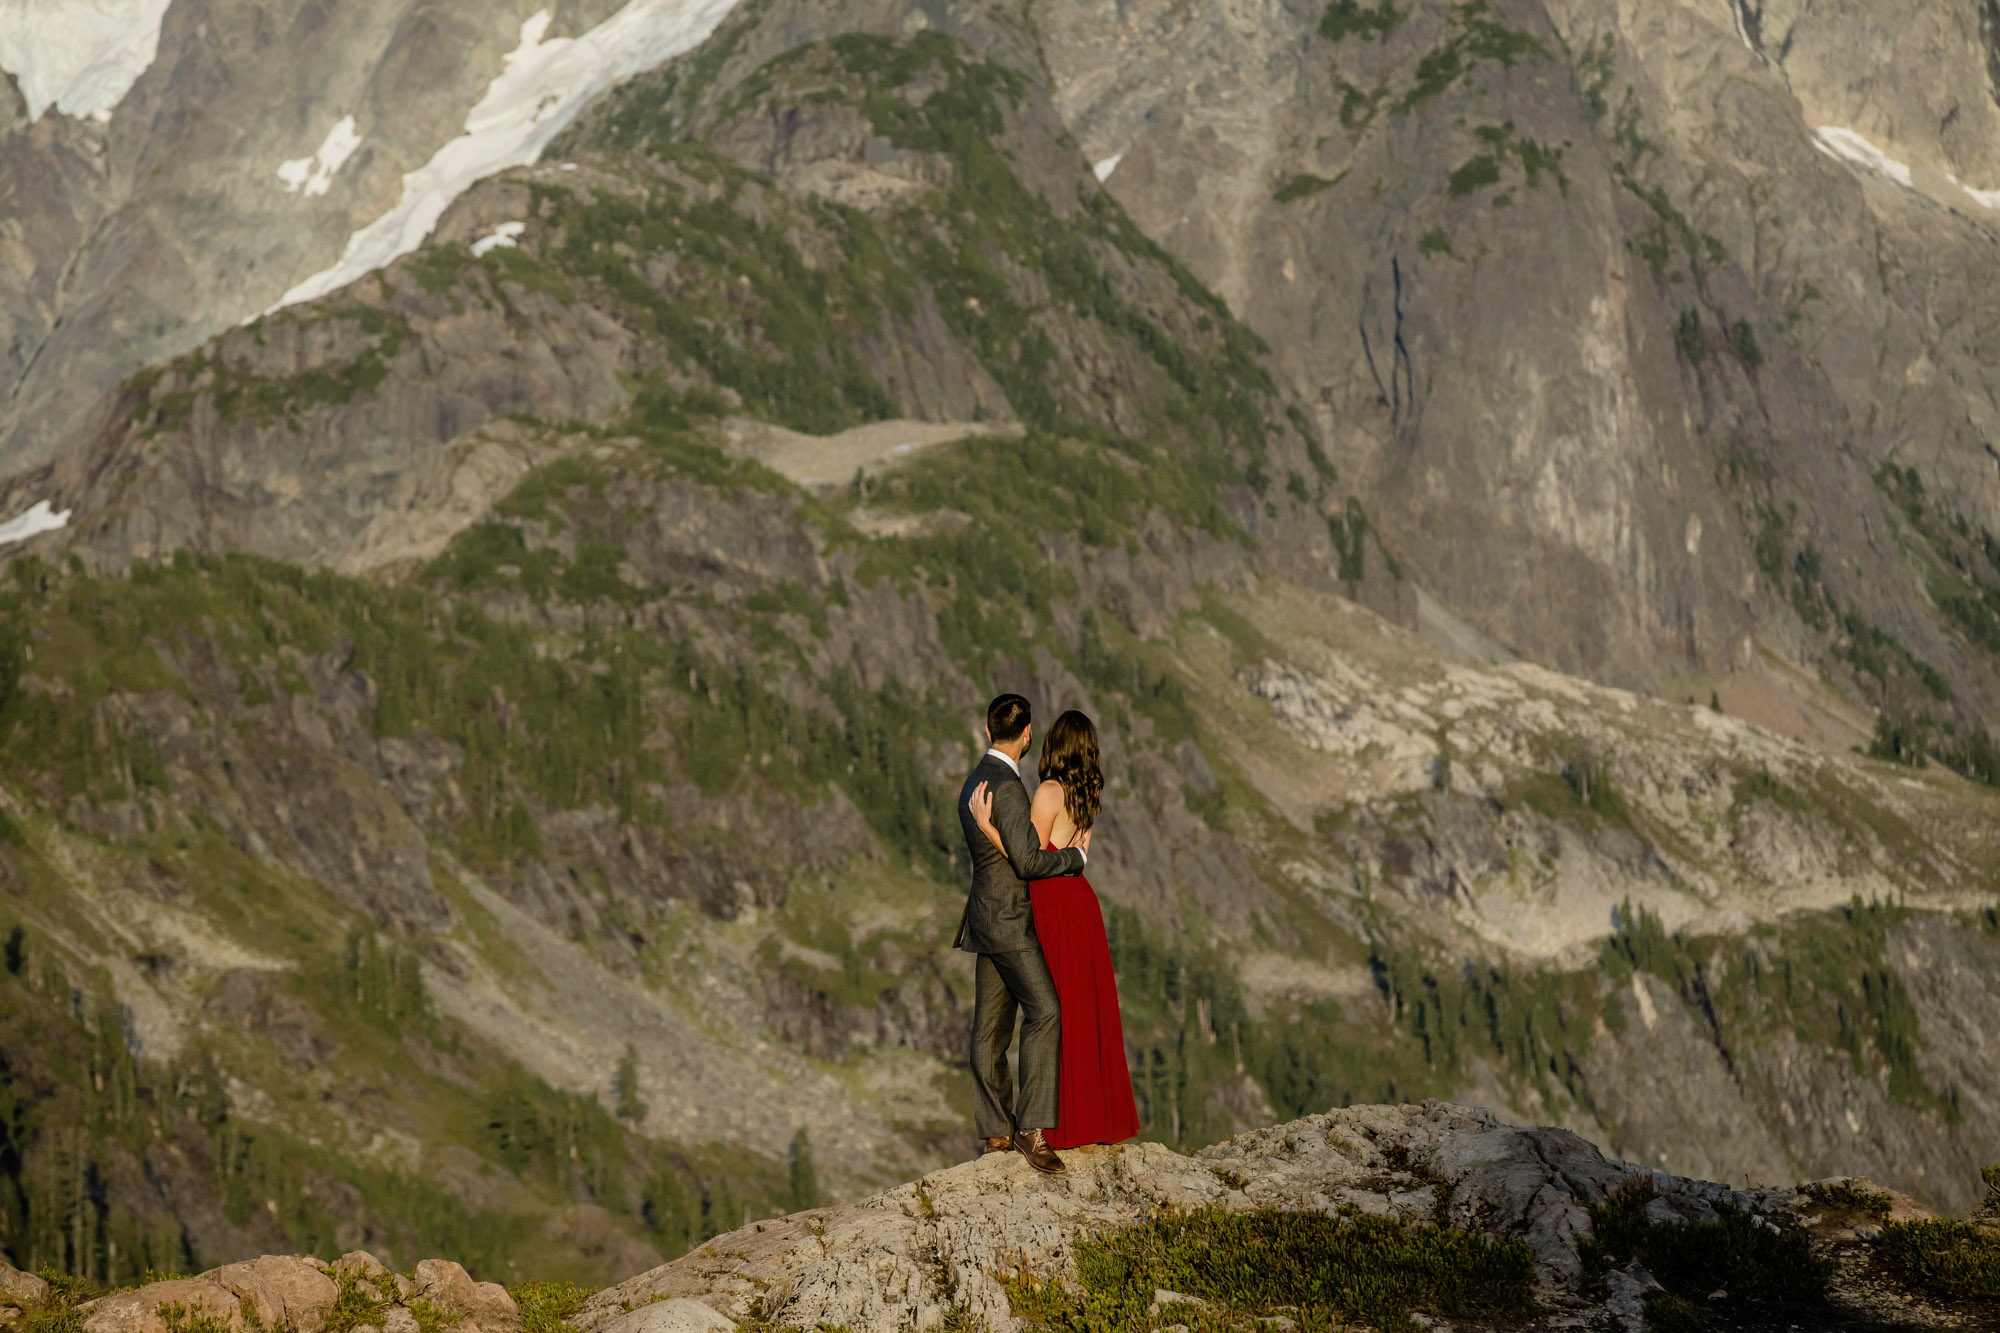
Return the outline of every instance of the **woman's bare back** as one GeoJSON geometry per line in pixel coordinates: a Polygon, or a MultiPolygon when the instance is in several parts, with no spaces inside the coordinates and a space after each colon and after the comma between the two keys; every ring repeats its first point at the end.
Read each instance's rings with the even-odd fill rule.
{"type": "Polygon", "coordinates": [[[1031,819],[1044,844],[1062,848],[1072,845],[1078,832],[1067,811],[1064,788],[1061,783],[1051,779],[1042,781],[1033,795],[1031,807],[1031,819]]]}

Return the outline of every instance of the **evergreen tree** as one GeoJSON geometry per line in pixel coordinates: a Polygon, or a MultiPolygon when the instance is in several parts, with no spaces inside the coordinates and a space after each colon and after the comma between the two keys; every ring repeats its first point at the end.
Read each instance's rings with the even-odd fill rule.
{"type": "Polygon", "coordinates": [[[636,1123],[643,1120],[648,1109],[640,1098],[636,1053],[635,1047],[629,1042],[618,1065],[614,1085],[616,1100],[616,1113],[618,1117],[636,1123]]]}
{"type": "Polygon", "coordinates": [[[789,1207],[792,1212],[817,1208],[820,1204],[820,1193],[812,1158],[809,1138],[805,1129],[801,1128],[792,1140],[789,1151],[789,1207]]]}
{"type": "Polygon", "coordinates": [[[702,1238],[699,1234],[699,1205],[686,1188],[681,1173],[668,1163],[661,1162],[656,1167],[642,1197],[642,1216],[663,1256],[668,1259],[676,1258],[688,1251],[702,1238]]]}

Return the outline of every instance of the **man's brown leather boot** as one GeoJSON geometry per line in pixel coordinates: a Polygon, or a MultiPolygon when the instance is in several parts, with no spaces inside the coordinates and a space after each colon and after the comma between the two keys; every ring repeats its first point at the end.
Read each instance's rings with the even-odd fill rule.
{"type": "Polygon", "coordinates": [[[1011,1136],[987,1137],[983,1144],[982,1155],[989,1154],[1011,1152],[1014,1147],[1014,1142],[1011,1136]]]}
{"type": "Polygon", "coordinates": [[[1065,1173],[1066,1167],[1055,1151],[1047,1145],[1041,1128],[1017,1133],[1014,1137],[1014,1145],[1022,1154],[1032,1168],[1044,1174],[1054,1175],[1065,1173]]]}

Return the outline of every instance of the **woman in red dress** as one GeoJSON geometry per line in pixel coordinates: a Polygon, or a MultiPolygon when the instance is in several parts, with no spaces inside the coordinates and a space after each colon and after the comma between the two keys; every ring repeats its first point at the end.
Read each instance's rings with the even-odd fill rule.
{"type": "MultiPolygon", "coordinates": [[[[1116,1144],[1137,1135],[1139,1127],[1124,1044],[1118,996],[1100,903],[1088,880],[1080,875],[1031,882],[1030,891],[1036,931],[1061,1004],[1061,1030],[1057,1124],[1044,1135],[1051,1148],[1068,1149],[1088,1144],[1116,1144]]],[[[1095,823],[1103,785],[1096,728],[1086,714],[1070,709],[1057,718],[1044,740],[1030,816],[1045,847],[1066,847],[1095,823]]],[[[1000,837],[990,820],[991,794],[976,793],[971,808],[983,833],[999,847],[1000,837]]]]}

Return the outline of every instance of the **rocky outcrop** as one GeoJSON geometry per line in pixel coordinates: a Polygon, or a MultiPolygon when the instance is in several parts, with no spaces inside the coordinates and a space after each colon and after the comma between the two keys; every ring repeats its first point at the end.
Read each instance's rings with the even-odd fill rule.
{"type": "MultiPolygon", "coordinates": [[[[197,1276],[155,1282],[82,1303],[74,1308],[83,1333],[165,1333],[201,1319],[236,1333],[281,1329],[299,1333],[320,1333],[339,1302],[346,1301],[341,1328],[371,1328],[377,1333],[412,1333],[421,1326],[463,1333],[511,1333],[520,1326],[520,1310],[505,1288],[494,1282],[476,1282],[459,1263],[436,1258],[422,1261],[407,1275],[392,1272],[371,1254],[356,1251],[333,1263],[309,1256],[267,1256],[223,1266],[197,1276]]],[[[46,1282],[0,1264],[0,1308],[30,1314],[40,1312],[52,1298],[46,1282]]]]}
{"type": "Polygon", "coordinates": [[[27,1314],[40,1308],[48,1298],[49,1284],[38,1276],[15,1269],[0,1257],[0,1329],[15,1330],[24,1322],[27,1314]]]}
{"type": "Polygon", "coordinates": [[[387,1303],[392,1289],[396,1301],[406,1304],[420,1299],[441,1310],[463,1316],[456,1325],[468,1333],[507,1333],[521,1321],[518,1305],[499,1283],[474,1281],[462,1266],[449,1260],[432,1258],[417,1263],[408,1277],[389,1272],[364,1252],[342,1257],[342,1265],[373,1284],[380,1300],[387,1303]]]}
{"type": "Polygon", "coordinates": [[[1741,1190],[1611,1160],[1568,1131],[1507,1125],[1489,1111],[1434,1101],[1418,1105],[1352,1107],[1247,1134],[1187,1157],[1150,1143],[1067,1152],[1068,1174],[1052,1179],[1031,1173],[1013,1154],[987,1156],[851,1205],[774,1219],[715,1240],[688,1256],[599,1293],[573,1319],[587,1333],[626,1333],[634,1328],[631,1308],[667,1293],[702,1303],[745,1326],[846,1326],[857,1333],[935,1327],[970,1318],[1002,1330],[1015,1326],[1002,1281],[1009,1274],[1072,1275],[1077,1244],[1170,1210],[1201,1208],[1347,1213],[1461,1227],[1524,1244],[1533,1255],[1536,1295],[1550,1313],[1638,1328],[1643,1289],[1659,1285],[1642,1269],[1621,1270],[1608,1285],[1587,1276],[1581,1248],[1594,1237],[1591,1210],[1634,1183],[1654,1191],[1646,1210],[1653,1221],[1712,1220],[1731,1210],[1790,1227],[1800,1223],[1800,1197],[1789,1189],[1741,1190]]]}
{"type": "Polygon", "coordinates": [[[234,1333],[254,1328],[321,1327],[339,1295],[329,1264],[311,1258],[264,1256],[254,1260],[226,1265],[196,1277],[171,1280],[108,1296],[82,1307],[86,1333],[165,1333],[172,1326],[166,1313],[176,1306],[187,1315],[220,1321],[234,1333]]]}
{"type": "MultiPolygon", "coordinates": [[[[726,1333],[733,1328],[845,1328],[861,1333],[972,1327],[1020,1329],[1006,1283],[1023,1275],[1077,1282],[1079,1247],[1174,1212],[1303,1213],[1457,1230],[1509,1247],[1529,1264],[1537,1326],[1641,1332],[1663,1284],[1635,1258],[1613,1253],[1635,1227],[1737,1247],[1726,1264],[1747,1287],[1785,1281],[1755,1266],[1781,1253],[1832,1278],[1804,1283],[1795,1299],[1700,1292],[1730,1314],[1747,1298],[1754,1316],[1808,1318],[1827,1328],[1888,1314],[1926,1326],[1952,1314],[1921,1286],[1898,1288],[1866,1254],[1883,1228],[1935,1217],[1907,1198],[1850,1177],[1791,1188],[1734,1188],[1609,1159],[1571,1132],[1508,1124],[1488,1110],[1432,1100],[1422,1104],[1353,1106],[1243,1135],[1187,1157],[1154,1143],[1102,1146],[1065,1153],[1065,1176],[1033,1174],[1014,1153],[990,1155],[852,1203],[749,1223],[683,1257],[556,1310],[538,1306],[537,1320],[576,1333],[726,1333]],[[1753,1238],[1766,1234],[1790,1239],[1781,1251],[1753,1238]]],[[[422,1261],[405,1276],[356,1251],[331,1264],[313,1257],[272,1256],[120,1292],[76,1307],[83,1333],[164,1333],[202,1316],[230,1329],[321,1333],[340,1301],[339,1328],[383,1332],[516,1333],[524,1314],[507,1290],[441,1258],[422,1261]]],[[[0,1262],[0,1328],[52,1307],[49,1286],[0,1262]]],[[[1688,1240],[1666,1241],[1671,1281],[1686,1286],[1688,1240]]],[[[1452,1328],[1431,1310],[1423,1327],[1452,1328]]],[[[1158,1303],[1197,1299],[1161,1290],[1158,1303]]]]}

